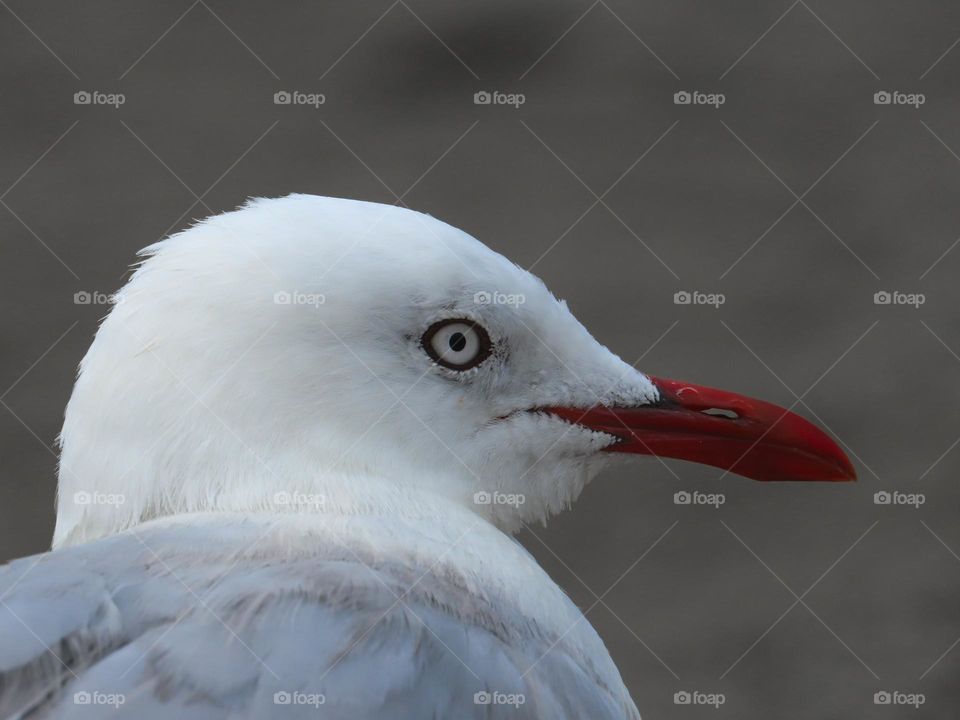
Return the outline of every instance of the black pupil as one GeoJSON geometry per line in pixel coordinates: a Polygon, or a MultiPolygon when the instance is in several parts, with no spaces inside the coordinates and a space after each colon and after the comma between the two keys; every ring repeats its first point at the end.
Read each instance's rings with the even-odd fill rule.
{"type": "Polygon", "coordinates": [[[449,346],[453,351],[458,352],[462,351],[466,347],[467,341],[466,337],[461,332],[456,332],[449,337],[449,346]]]}

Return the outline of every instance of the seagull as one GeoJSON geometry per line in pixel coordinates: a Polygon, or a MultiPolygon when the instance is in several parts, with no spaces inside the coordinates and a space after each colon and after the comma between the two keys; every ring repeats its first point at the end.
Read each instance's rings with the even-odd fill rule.
{"type": "Polygon", "coordinates": [[[453,226],[403,207],[301,194],[250,201],[237,210],[214,216],[141,251],[142,261],[116,297],[82,362],[62,428],[56,527],[52,551],[14,561],[0,570],[0,716],[19,718],[458,718],[639,718],[639,712],[599,635],[575,605],[512,535],[568,507],[605,464],[639,455],[698,462],[758,480],[852,481],[855,469],[832,439],[797,414],[743,395],[646,375],[601,346],[539,279],[453,226]]]}

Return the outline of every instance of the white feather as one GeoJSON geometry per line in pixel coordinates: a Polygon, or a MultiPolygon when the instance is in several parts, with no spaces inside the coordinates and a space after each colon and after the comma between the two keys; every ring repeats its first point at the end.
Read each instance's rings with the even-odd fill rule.
{"type": "MultiPolygon", "coordinates": [[[[644,404],[658,398],[651,381],[600,345],[538,279],[455,228],[409,209],[296,194],[279,200],[254,200],[236,212],[216,216],[149,248],[84,357],[64,422],[55,548],[64,548],[40,559],[11,596],[30,617],[56,617],[39,645],[28,637],[0,651],[0,667],[21,691],[0,695],[15,706],[40,688],[66,687],[35,702],[53,716],[81,711],[61,700],[79,687],[123,688],[131,716],[263,717],[274,713],[270,693],[307,688],[327,696],[329,717],[473,717],[500,710],[472,702],[484,689],[525,694],[521,717],[638,717],[603,643],[572,603],[507,533],[567,507],[601,466],[612,438],[534,411],[547,405],[644,404]],[[490,360],[460,375],[435,365],[419,344],[424,330],[441,318],[466,318],[483,324],[497,348],[490,360]],[[75,679],[50,662],[41,644],[69,650],[75,679]],[[478,504],[476,494],[509,493],[523,502],[478,504]]],[[[24,560],[1,575],[12,583],[24,560]]]]}

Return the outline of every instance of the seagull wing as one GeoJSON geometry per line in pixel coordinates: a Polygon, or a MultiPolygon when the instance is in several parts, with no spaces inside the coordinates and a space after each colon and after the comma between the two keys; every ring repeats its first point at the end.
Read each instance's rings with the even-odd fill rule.
{"type": "Polygon", "coordinates": [[[532,619],[482,604],[453,579],[399,563],[365,563],[347,553],[293,557],[257,552],[258,535],[243,527],[212,528],[183,525],[146,527],[84,545],[19,560],[0,570],[0,718],[100,718],[108,715],[115,718],[200,720],[226,718],[619,718],[638,717],[635,707],[557,637],[542,636],[532,619]]]}

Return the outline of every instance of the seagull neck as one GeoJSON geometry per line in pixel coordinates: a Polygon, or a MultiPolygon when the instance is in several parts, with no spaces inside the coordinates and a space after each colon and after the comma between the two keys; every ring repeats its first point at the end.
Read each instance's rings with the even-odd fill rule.
{"type": "Polygon", "coordinates": [[[253,486],[239,486],[230,491],[225,502],[218,502],[217,506],[232,509],[325,516],[399,516],[413,519],[443,515],[465,504],[449,492],[445,492],[443,481],[431,482],[427,478],[405,479],[401,476],[387,476],[367,471],[352,471],[340,472],[322,471],[314,474],[297,474],[297,479],[292,481],[276,476],[255,482],[253,486]]]}

